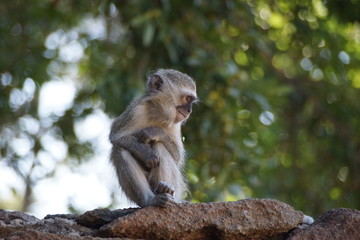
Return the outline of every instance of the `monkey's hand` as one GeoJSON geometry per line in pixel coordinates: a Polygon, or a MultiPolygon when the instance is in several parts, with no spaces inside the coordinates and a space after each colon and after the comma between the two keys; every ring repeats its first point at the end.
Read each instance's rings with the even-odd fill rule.
{"type": "Polygon", "coordinates": [[[167,135],[164,131],[164,130],[158,127],[148,127],[144,128],[135,133],[134,135],[138,140],[141,143],[148,144],[152,144],[160,141],[164,141],[167,135]]]}
{"type": "Polygon", "coordinates": [[[181,154],[177,145],[169,135],[166,131],[161,128],[157,127],[148,127],[141,129],[134,133],[133,137],[137,139],[138,142],[144,144],[148,144],[151,146],[158,142],[162,143],[167,150],[172,156],[175,161],[176,162],[180,162],[181,154]]]}
{"type": "Polygon", "coordinates": [[[123,148],[130,152],[130,153],[138,162],[143,167],[148,170],[156,167],[159,165],[160,159],[156,152],[149,144],[139,143],[136,137],[131,135],[127,135],[129,136],[124,136],[120,138],[113,142],[114,147],[117,149],[123,148]]]}
{"type": "Polygon", "coordinates": [[[160,159],[156,152],[154,150],[150,145],[138,143],[137,147],[132,149],[133,150],[129,152],[140,162],[140,164],[144,166],[145,168],[150,169],[157,167],[159,165],[160,159]]]}

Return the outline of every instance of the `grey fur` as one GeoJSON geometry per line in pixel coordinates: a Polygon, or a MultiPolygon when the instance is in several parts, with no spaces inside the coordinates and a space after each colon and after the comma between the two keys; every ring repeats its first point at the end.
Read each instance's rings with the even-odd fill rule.
{"type": "Polygon", "coordinates": [[[150,76],[147,82],[145,94],[139,98],[132,101],[125,111],[113,122],[109,138],[112,144],[111,160],[116,171],[120,185],[128,198],[142,207],[152,205],[164,207],[174,201],[180,201],[186,188],[182,172],[184,163],[185,152],[181,138],[180,125],[189,117],[192,102],[196,97],[196,89],[195,82],[187,75],[175,70],[160,69],[150,76]],[[176,110],[188,106],[189,111],[184,113],[176,110]],[[185,100],[187,96],[191,96],[191,101],[185,100]]]}

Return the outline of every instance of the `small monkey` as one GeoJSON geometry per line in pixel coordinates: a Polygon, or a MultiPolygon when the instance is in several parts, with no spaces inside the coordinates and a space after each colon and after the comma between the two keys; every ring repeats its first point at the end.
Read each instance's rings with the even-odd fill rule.
{"type": "Polygon", "coordinates": [[[127,197],[141,207],[150,206],[166,207],[171,202],[180,201],[186,188],[182,172],[184,163],[185,153],[181,133],[181,126],[188,118],[192,110],[192,105],[197,99],[195,81],[187,75],[175,70],[160,69],[150,76],[146,84],[145,94],[139,98],[132,101],[123,113],[115,119],[112,125],[109,138],[112,144],[111,161],[115,168],[120,185],[127,197]]]}

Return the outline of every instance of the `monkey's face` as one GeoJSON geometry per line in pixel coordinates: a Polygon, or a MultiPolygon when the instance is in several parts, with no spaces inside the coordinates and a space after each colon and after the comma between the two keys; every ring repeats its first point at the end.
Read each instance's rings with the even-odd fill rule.
{"type": "Polygon", "coordinates": [[[153,121],[167,126],[185,121],[188,118],[192,111],[192,104],[197,101],[196,89],[196,85],[192,78],[185,74],[174,70],[170,70],[160,69],[150,77],[147,83],[146,90],[147,99],[149,99],[150,105],[150,117],[153,121]]]}
{"type": "Polygon", "coordinates": [[[180,102],[179,100],[180,105],[175,106],[176,110],[175,123],[177,123],[185,120],[188,118],[192,111],[192,104],[196,101],[197,97],[196,97],[195,93],[190,92],[186,92],[186,93],[181,95],[180,98],[180,102]]]}

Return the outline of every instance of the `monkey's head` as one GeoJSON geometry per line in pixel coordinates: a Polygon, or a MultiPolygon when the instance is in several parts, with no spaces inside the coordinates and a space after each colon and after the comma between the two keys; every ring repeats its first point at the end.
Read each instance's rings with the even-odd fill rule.
{"type": "Polygon", "coordinates": [[[148,105],[148,115],[151,120],[164,125],[169,126],[178,123],[183,122],[188,118],[192,111],[192,104],[197,101],[196,89],[196,85],[193,79],[187,75],[178,71],[169,69],[160,69],[149,77],[146,86],[145,100],[148,105]]]}

